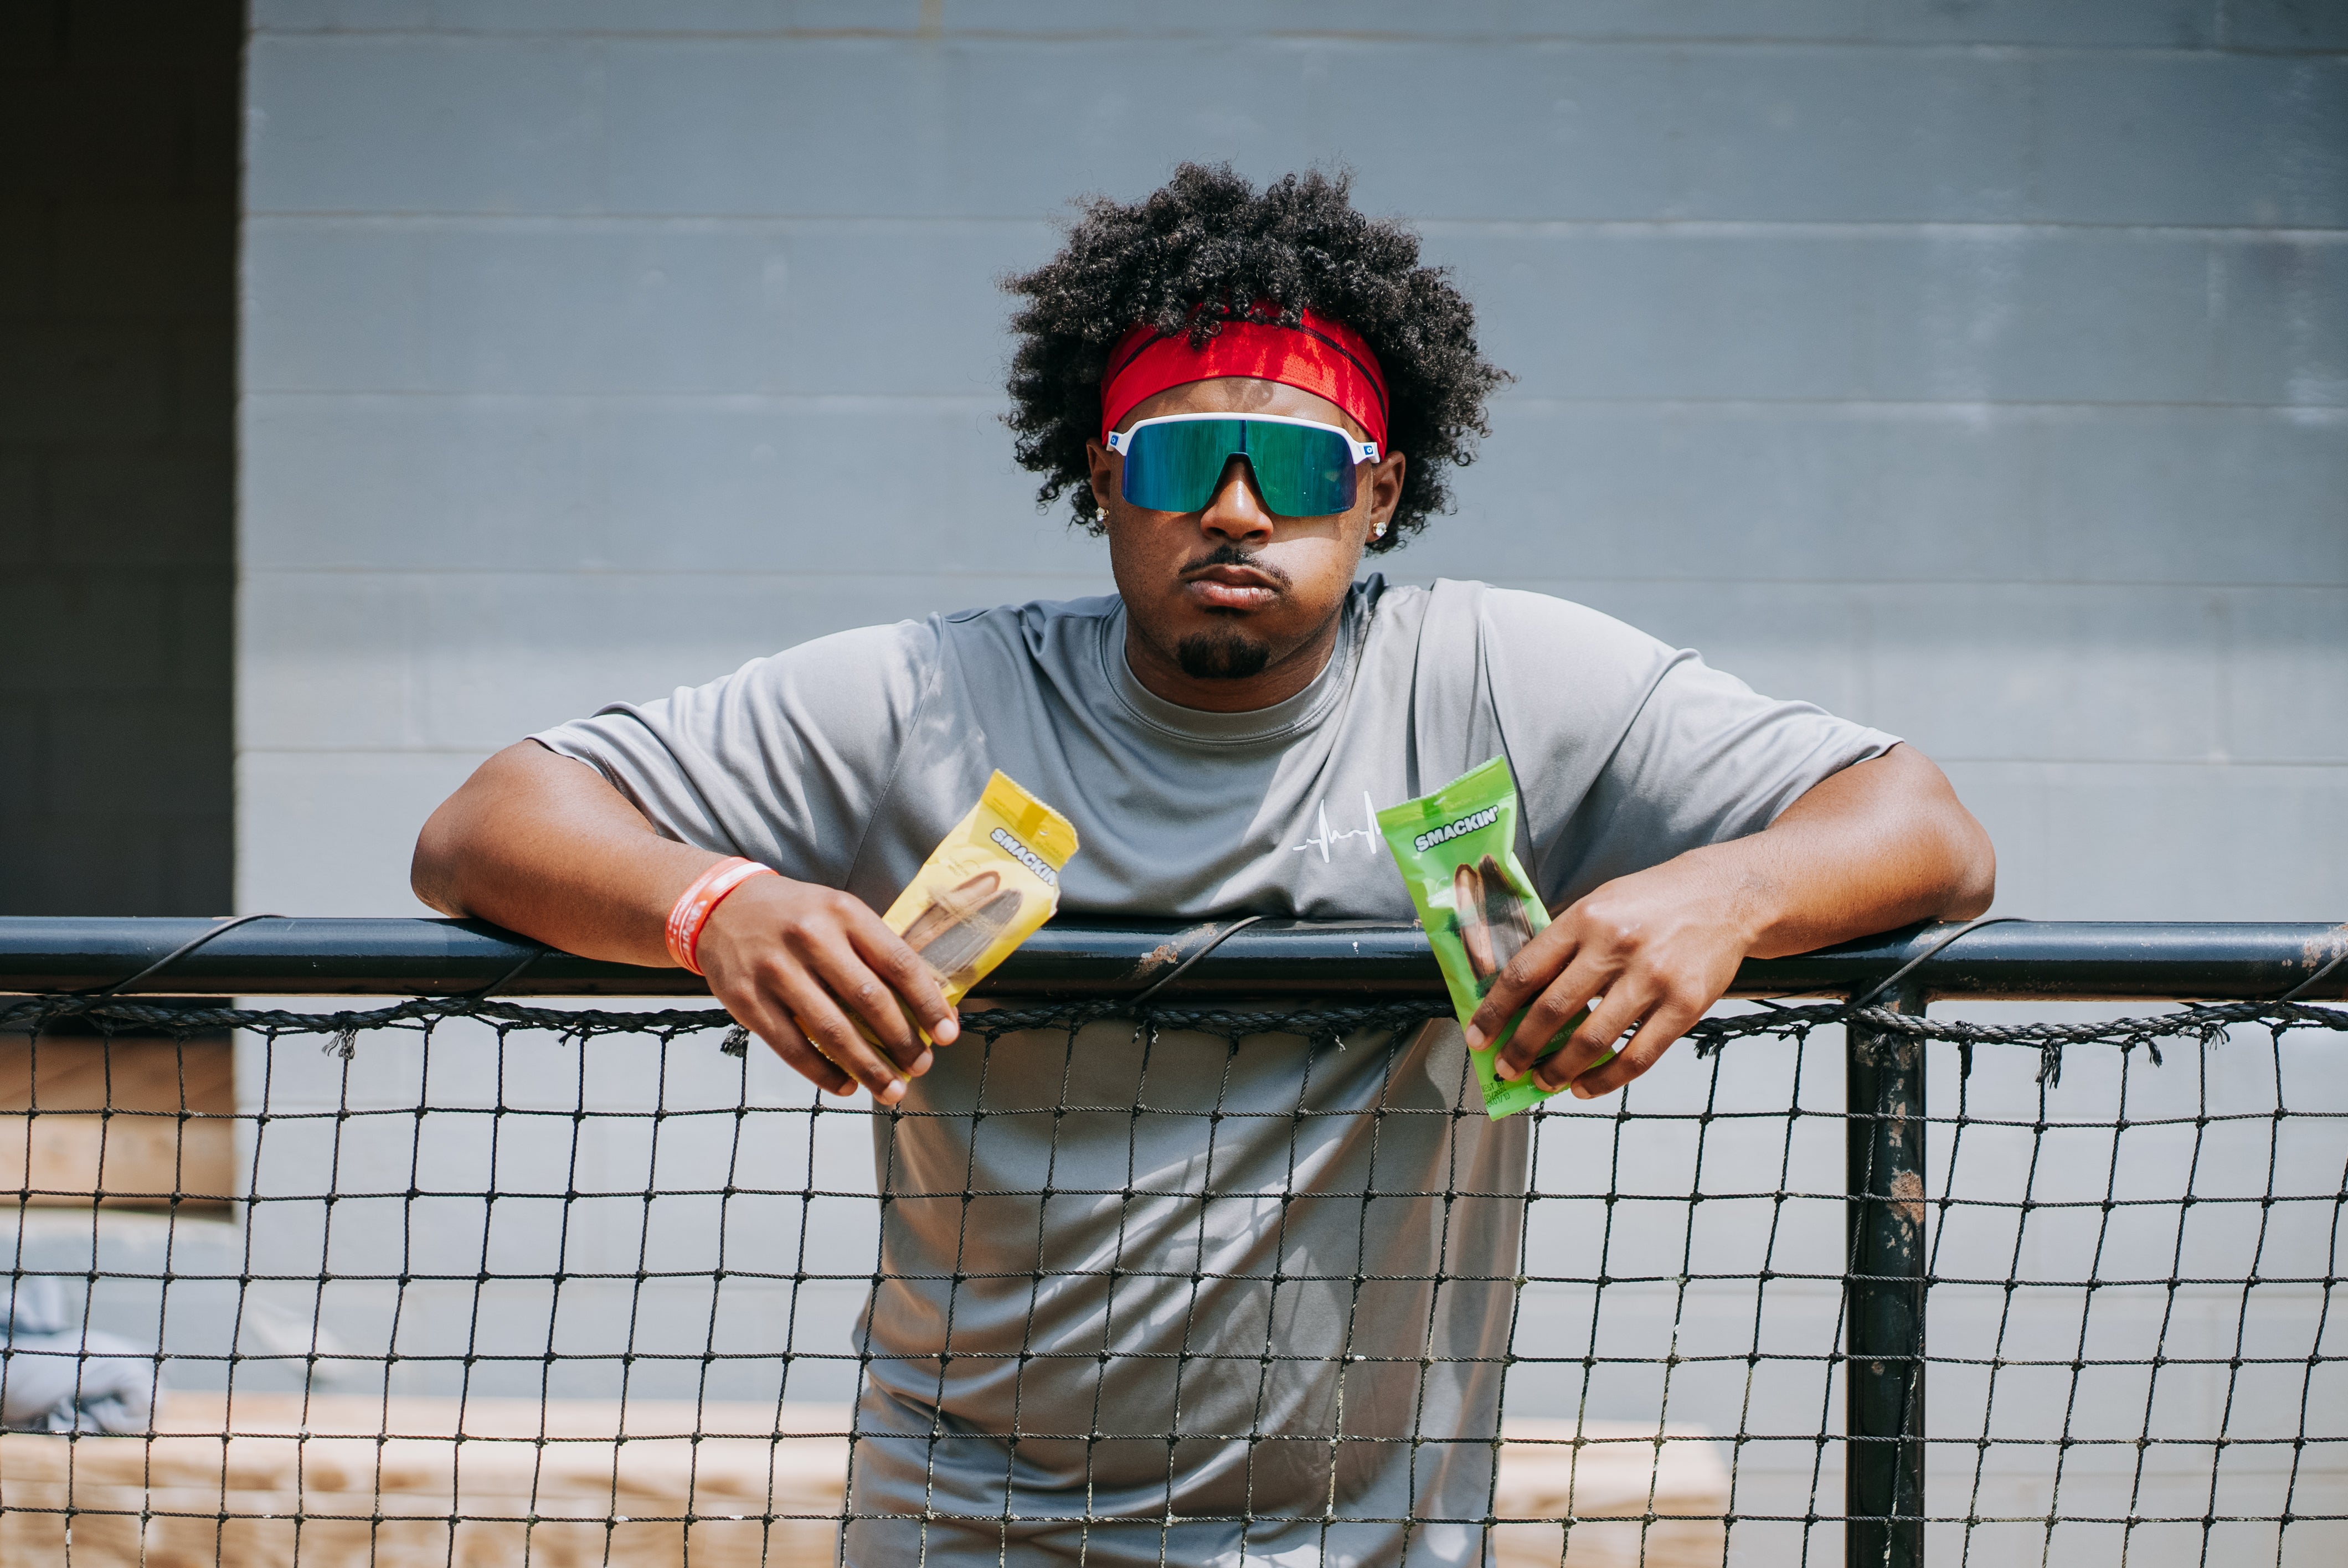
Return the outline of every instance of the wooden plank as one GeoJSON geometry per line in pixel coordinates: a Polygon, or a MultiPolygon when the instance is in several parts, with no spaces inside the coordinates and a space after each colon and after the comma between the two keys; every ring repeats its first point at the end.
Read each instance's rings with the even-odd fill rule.
{"type": "Polygon", "coordinates": [[[183,1209],[220,1209],[236,1195],[235,1123],[227,1118],[181,1120],[174,1115],[113,1115],[46,1112],[0,1115],[0,1190],[27,1191],[23,1202],[36,1206],[167,1206],[177,1193],[183,1209]]]}
{"type": "Polygon", "coordinates": [[[36,1040],[8,1033],[0,1037],[0,1111],[101,1112],[108,1109],[163,1112],[189,1111],[224,1115],[234,1112],[232,1046],[225,1037],[202,1037],[183,1042],[144,1037],[99,1038],[73,1035],[44,1035],[36,1040]]]}
{"type": "MultiPolygon", "coordinates": [[[[296,1547],[309,1568],[473,1568],[529,1560],[555,1568],[609,1563],[652,1568],[814,1568],[832,1563],[847,1463],[848,1406],[639,1403],[604,1401],[478,1399],[455,1399],[239,1396],[232,1413],[218,1395],[167,1394],[155,1439],[0,1435],[0,1563],[65,1561],[67,1504],[73,1506],[72,1561],[82,1568],[294,1567],[296,1547]],[[817,1517],[762,1522],[769,1512],[817,1517]]],[[[1720,1561],[1724,1533],[1716,1517],[1643,1527],[1638,1514],[1725,1512],[1728,1477],[1708,1443],[1676,1430],[1663,1442],[1576,1442],[1572,1422],[1510,1422],[1503,1452],[1498,1512],[1504,1517],[1575,1512],[1567,1568],[1672,1568],[1720,1561]]],[[[1563,1540],[1558,1524],[1504,1524],[1495,1542],[1502,1564],[1560,1563],[1563,1540]]],[[[1585,1424],[1584,1439],[1623,1440],[1642,1435],[1630,1427],[1585,1424]]]]}

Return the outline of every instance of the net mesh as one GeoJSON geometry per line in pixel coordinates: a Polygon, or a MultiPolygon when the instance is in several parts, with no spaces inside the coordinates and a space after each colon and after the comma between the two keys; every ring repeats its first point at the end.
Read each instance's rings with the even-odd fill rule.
{"type": "Polygon", "coordinates": [[[2064,1003],[1926,1017],[1831,1006],[1723,1010],[1661,1069],[1607,1101],[1553,1100],[1522,1121],[1521,1163],[1453,1163],[1437,1187],[1381,1186],[1377,1161],[1416,1117],[1461,1135],[1473,1086],[1333,1111],[1262,1101],[1246,1073],[1259,1052],[1391,1077],[1435,1007],[1004,1009],[966,1015],[970,1102],[949,1116],[820,1098],[710,1009],[623,1012],[434,999],[332,1014],[55,998],[0,1009],[11,1048],[9,1337],[0,1390],[0,1559],[74,1562],[669,1563],[990,1562],[1050,1550],[1083,1562],[1341,1561],[1380,1519],[1410,1560],[1565,1563],[1825,1563],[1843,1556],[1848,1021],[1921,1043],[1928,1087],[1921,1209],[1927,1229],[1926,1546],[1935,1562],[2322,1563],[2348,1559],[2348,1330],[2333,1312],[2348,1187],[2348,1009],[2250,1003],[2125,1019],[2064,1003]],[[1147,1333],[1076,1347],[1055,1329],[1054,1302],[1085,1285],[1259,1313],[1165,1370],[1173,1405],[1117,1397],[1120,1358],[1160,1355],[1147,1333]],[[1026,1121],[1052,1153],[1032,1184],[988,1187],[978,1167],[912,1168],[908,1115],[1026,1121]],[[1005,1368],[995,1431],[951,1412],[876,1427],[875,1387],[906,1387],[904,1342],[927,1338],[941,1389],[957,1352],[1005,1368]],[[1478,1274],[1447,1234],[1426,1268],[1378,1269],[1399,1215],[1463,1229],[1509,1214],[1509,1267],[1478,1274]],[[1170,1480],[1153,1501],[1107,1484],[1111,1450],[1154,1445],[1167,1474],[1234,1468],[1238,1505],[1191,1509],[1170,1480]],[[1411,1485],[1474,1450],[1475,1507],[1397,1510],[1353,1449],[1404,1453],[1411,1485]],[[1233,1204],[1266,1237],[1236,1297],[1212,1248],[1177,1244],[1152,1221],[1233,1204]],[[976,1509],[942,1480],[962,1445],[1012,1437],[1032,1472],[976,1509]],[[898,1225],[925,1204],[957,1216],[953,1271],[911,1281],[898,1225]],[[1082,1362],[1097,1392],[1085,1423],[1020,1402],[1060,1362],[1082,1362]],[[1498,1338],[1447,1339],[1429,1324],[1478,1288],[1505,1296],[1498,1338]],[[1350,1216],[1358,1242],[1317,1262],[1282,1244],[1306,1210],[1350,1216]],[[1282,1128],[1284,1168],[1217,1166],[1250,1119],[1282,1128]],[[1122,1182],[1056,1155],[1107,1120],[1124,1131],[1122,1182]],[[1015,1280],[965,1267],[1017,1223],[1040,1240],[1015,1280]],[[1313,1164],[1321,1122],[1361,1121],[1366,1164],[1313,1164]],[[1100,1247],[1046,1256],[1058,1204],[1095,1218],[1100,1247]],[[945,1305],[934,1324],[878,1325],[859,1316],[871,1297],[945,1305]],[[1109,1056],[1139,1063],[1123,1102],[1101,1099],[1085,1066],[1109,1056]],[[1496,1430],[1451,1396],[1485,1368],[1506,1419],[1496,1430]],[[1283,1291],[1324,1306],[1338,1350],[1282,1316],[1283,1291]],[[977,1330],[986,1302],[1012,1302],[1013,1342],[977,1330]],[[1303,1468],[1319,1490],[1310,1508],[1267,1479],[1303,1468]]]}

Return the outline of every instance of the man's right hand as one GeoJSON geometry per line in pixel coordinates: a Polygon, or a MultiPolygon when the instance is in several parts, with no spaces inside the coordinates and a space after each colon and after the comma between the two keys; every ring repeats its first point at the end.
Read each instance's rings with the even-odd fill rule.
{"type": "MultiPolygon", "coordinates": [[[[664,931],[672,904],[717,857],[664,835],[596,770],[526,740],[493,755],[434,815],[419,836],[411,882],[419,899],[448,915],[478,917],[581,956],[654,967],[671,966],[664,931]]],[[[902,1101],[906,1077],[925,1071],[932,1057],[899,1001],[940,1046],[955,1040],[959,1024],[928,967],[862,901],[825,886],[761,875],[741,884],[716,907],[703,927],[695,955],[717,999],[795,1069],[828,1091],[849,1094],[860,1082],[884,1105],[902,1101]],[[882,1044],[879,1049],[854,1026],[860,1017],[882,1044]]]]}
{"type": "Polygon", "coordinates": [[[864,903],[848,893],[782,877],[759,876],[743,883],[716,907],[702,929],[695,953],[715,996],[738,1021],[759,1036],[790,1066],[828,1091],[849,1095],[860,1082],[884,1106],[902,1100],[908,1078],[926,1071],[933,1058],[912,1020],[941,1046],[953,1042],[959,1023],[927,965],[864,903]],[[886,1052],[857,1029],[860,1018],[886,1052]]]}

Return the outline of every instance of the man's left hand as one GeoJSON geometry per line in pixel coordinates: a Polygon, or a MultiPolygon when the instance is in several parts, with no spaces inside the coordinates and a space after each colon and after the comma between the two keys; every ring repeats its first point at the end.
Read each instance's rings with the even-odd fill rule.
{"type": "Polygon", "coordinates": [[[1563,1048],[1539,1063],[1533,1081],[1546,1091],[1570,1086],[1579,1098],[1605,1093],[1641,1075],[1725,993],[1756,933],[1720,884],[1713,867],[1693,854],[1605,884],[1564,911],[1504,968],[1470,1023],[1468,1039],[1471,1050],[1497,1036],[1518,1009],[1527,1009],[1525,1018],[1494,1066],[1503,1081],[1520,1076],[1578,1012],[1591,1009],[1563,1048]],[[1635,1023],[1640,1031],[1612,1060],[1596,1066],[1635,1023]]]}
{"type": "Polygon", "coordinates": [[[1876,758],[1850,765],[1812,787],[1760,833],[1691,850],[1664,864],[1607,882],[1566,909],[1504,968],[1467,1028],[1471,1050],[1498,1037],[1519,1009],[1529,1009],[1494,1069],[1503,1081],[1521,1075],[1584,1006],[1591,1014],[1533,1076],[1544,1090],[1567,1086],[1584,1099],[1611,1091],[1643,1073],[1726,991],[1745,957],[1783,957],[1925,919],[1977,917],[1993,901],[1995,859],[1987,835],[1961,804],[1938,766],[1901,743],[1876,758]],[[1610,1061],[1606,1055],[1634,1025],[1639,1032],[1610,1061]]]}

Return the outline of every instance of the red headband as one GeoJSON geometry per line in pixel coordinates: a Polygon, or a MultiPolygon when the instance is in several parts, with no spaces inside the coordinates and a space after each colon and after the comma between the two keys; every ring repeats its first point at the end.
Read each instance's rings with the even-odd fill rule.
{"type": "Polygon", "coordinates": [[[1186,335],[1163,336],[1147,323],[1134,325],[1113,347],[1102,380],[1102,440],[1136,405],[1170,387],[1213,377],[1243,376],[1292,385],[1325,398],[1352,416],[1384,452],[1387,421],[1386,388],[1375,354],[1353,329],[1307,309],[1298,328],[1249,319],[1228,319],[1202,348],[1192,350],[1186,335]]]}

